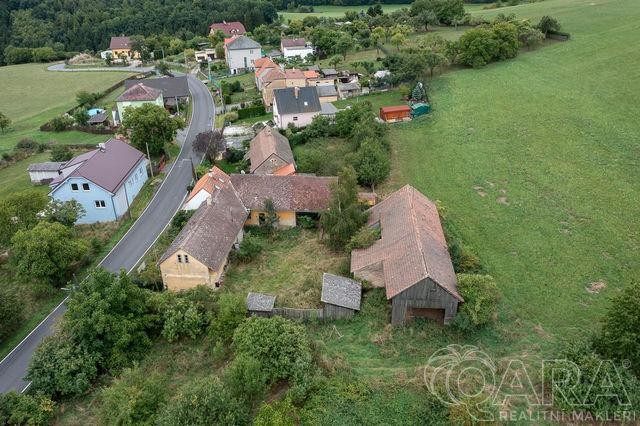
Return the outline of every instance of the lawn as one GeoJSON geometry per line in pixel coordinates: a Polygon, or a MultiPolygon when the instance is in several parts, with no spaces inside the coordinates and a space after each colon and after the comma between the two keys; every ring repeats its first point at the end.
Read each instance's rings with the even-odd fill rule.
{"type": "Polygon", "coordinates": [[[85,143],[94,145],[107,139],[104,135],[92,135],[74,131],[58,133],[48,132],[40,132],[38,128],[53,117],[72,108],[76,104],[75,95],[80,90],[101,91],[134,74],[123,72],[48,72],[45,64],[26,64],[12,66],[0,67],[0,80],[4,89],[3,96],[0,100],[0,110],[10,118],[13,122],[9,131],[0,136],[0,151],[10,151],[21,138],[30,138],[40,142],[55,141],[59,143],[85,143]]]}
{"type": "MultiPolygon", "coordinates": [[[[301,20],[308,16],[318,16],[336,18],[343,17],[347,11],[353,11],[358,12],[362,11],[366,12],[369,6],[370,5],[365,5],[361,6],[314,6],[314,12],[310,13],[284,12],[279,13],[285,21],[292,20],[301,20]]],[[[383,4],[382,6],[384,13],[390,13],[405,7],[409,7],[409,4],[383,4]]]]}
{"type": "Polygon", "coordinates": [[[43,192],[48,192],[49,187],[46,185],[35,186],[31,183],[27,169],[28,165],[32,163],[43,162],[49,161],[51,154],[50,152],[44,152],[26,158],[4,168],[0,169],[0,182],[2,182],[2,186],[0,188],[0,200],[15,192],[33,188],[40,190],[43,192]]]}

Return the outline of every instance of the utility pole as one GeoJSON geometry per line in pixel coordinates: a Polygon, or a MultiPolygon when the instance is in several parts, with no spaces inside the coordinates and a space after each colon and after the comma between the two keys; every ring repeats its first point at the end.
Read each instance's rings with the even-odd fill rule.
{"type": "Polygon", "coordinates": [[[149,160],[150,170],[151,176],[153,180],[154,177],[153,170],[153,166],[151,158],[149,152],[148,142],[145,142],[146,146],[147,156],[149,160]]]}

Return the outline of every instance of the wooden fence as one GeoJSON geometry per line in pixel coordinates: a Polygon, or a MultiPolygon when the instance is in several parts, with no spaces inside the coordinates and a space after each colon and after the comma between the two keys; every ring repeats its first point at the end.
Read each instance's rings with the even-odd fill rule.
{"type": "Polygon", "coordinates": [[[272,315],[276,315],[291,319],[304,320],[312,320],[316,319],[323,320],[323,309],[307,309],[289,308],[283,307],[285,308],[274,308],[272,311],[272,315]]]}

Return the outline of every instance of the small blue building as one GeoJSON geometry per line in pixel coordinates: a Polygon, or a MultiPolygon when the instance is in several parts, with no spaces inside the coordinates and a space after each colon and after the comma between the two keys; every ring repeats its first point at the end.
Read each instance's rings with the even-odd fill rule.
{"type": "Polygon", "coordinates": [[[147,160],[143,153],[124,142],[117,139],[111,139],[96,149],[78,156],[63,164],[58,171],[59,175],[50,183],[51,190],[49,196],[56,200],[63,201],[76,200],[84,207],[86,214],[76,223],[83,224],[112,221],[116,220],[124,215],[148,178],[147,169],[147,160]]]}

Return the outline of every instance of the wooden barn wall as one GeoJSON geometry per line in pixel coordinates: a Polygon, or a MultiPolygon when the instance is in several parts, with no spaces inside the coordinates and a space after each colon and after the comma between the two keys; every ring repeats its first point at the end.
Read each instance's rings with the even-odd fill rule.
{"type": "Polygon", "coordinates": [[[394,297],[392,300],[392,324],[404,324],[408,308],[420,308],[443,309],[445,310],[444,324],[449,324],[453,319],[457,311],[458,300],[446,291],[429,279],[425,279],[394,297]]]}

